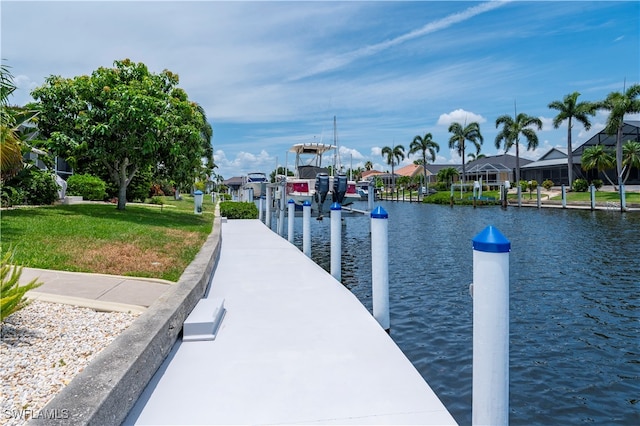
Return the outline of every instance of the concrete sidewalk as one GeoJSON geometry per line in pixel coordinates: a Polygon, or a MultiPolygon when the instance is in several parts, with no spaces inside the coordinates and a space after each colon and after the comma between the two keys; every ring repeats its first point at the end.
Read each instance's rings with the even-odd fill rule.
{"type": "Polygon", "coordinates": [[[100,311],[139,312],[143,312],[175,283],[166,280],[110,275],[61,271],[30,268],[23,268],[20,283],[25,284],[36,278],[44,284],[26,294],[30,299],[61,303],[91,308],[100,311]]]}

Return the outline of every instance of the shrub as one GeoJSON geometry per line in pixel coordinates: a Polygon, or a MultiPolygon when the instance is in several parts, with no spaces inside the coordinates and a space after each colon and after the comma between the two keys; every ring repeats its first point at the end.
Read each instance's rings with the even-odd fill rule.
{"type": "Polygon", "coordinates": [[[74,174],[67,179],[67,194],[74,196],[81,196],[86,200],[102,201],[107,197],[106,188],[106,183],[99,177],[88,174],[74,174]]]}
{"type": "Polygon", "coordinates": [[[542,182],[542,185],[547,191],[551,189],[554,185],[553,181],[549,180],[551,179],[547,179],[542,182]]]}
{"type": "Polygon", "coordinates": [[[603,181],[600,179],[594,179],[593,178],[592,183],[596,189],[597,190],[599,190],[603,185],[603,181]]]}
{"type": "Polygon", "coordinates": [[[39,287],[43,283],[35,279],[25,285],[19,285],[19,281],[22,271],[22,267],[10,265],[13,258],[13,252],[7,251],[0,260],[0,321],[4,321],[4,319],[13,313],[27,306],[31,302],[25,298],[25,293],[31,289],[39,287]]]}
{"type": "Polygon", "coordinates": [[[588,182],[584,179],[579,178],[573,181],[573,190],[577,192],[586,192],[588,188],[588,182]]]}
{"type": "Polygon", "coordinates": [[[23,191],[19,188],[15,188],[7,185],[3,185],[1,195],[1,207],[10,207],[22,203],[24,199],[24,195],[23,191]]]}
{"type": "Polygon", "coordinates": [[[220,212],[221,216],[226,217],[230,219],[254,219],[258,218],[258,210],[255,204],[250,202],[237,202],[225,201],[220,203],[220,212]]]}
{"type": "Polygon", "coordinates": [[[537,189],[538,185],[538,183],[536,180],[532,180],[527,183],[527,186],[530,192],[537,189]]]}
{"type": "MultiPolygon", "coordinates": [[[[13,204],[49,205],[56,201],[59,197],[58,191],[60,188],[56,182],[52,173],[48,171],[39,169],[35,167],[27,167],[22,170],[16,176],[6,183],[6,186],[14,188],[10,195],[7,190],[7,199],[13,204]]],[[[3,189],[3,203],[5,200],[5,195],[3,189]]]]}
{"type": "Polygon", "coordinates": [[[520,180],[519,185],[521,189],[522,192],[526,192],[528,190],[528,186],[529,186],[527,181],[520,180]]]}

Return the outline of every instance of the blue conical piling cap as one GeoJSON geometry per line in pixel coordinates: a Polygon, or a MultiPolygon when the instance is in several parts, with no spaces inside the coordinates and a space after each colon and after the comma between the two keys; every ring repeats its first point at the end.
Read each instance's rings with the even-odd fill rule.
{"type": "Polygon", "coordinates": [[[380,206],[379,206],[373,210],[370,215],[372,219],[373,218],[384,219],[388,219],[388,213],[380,206]]]}
{"type": "Polygon", "coordinates": [[[289,199],[288,202],[288,204],[295,204],[295,201],[293,199],[289,199]]]}
{"type": "Polygon", "coordinates": [[[335,202],[330,206],[330,210],[341,210],[341,205],[339,203],[335,202]]]}
{"type": "Polygon", "coordinates": [[[496,228],[492,226],[488,226],[476,236],[472,239],[473,249],[477,251],[495,253],[506,253],[510,252],[510,241],[496,228]]]}
{"type": "Polygon", "coordinates": [[[196,190],[194,193],[194,195],[203,195],[203,192],[199,190],[196,190]]]}
{"type": "Polygon", "coordinates": [[[303,206],[311,206],[311,202],[307,200],[306,199],[303,203],[303,206]]]}

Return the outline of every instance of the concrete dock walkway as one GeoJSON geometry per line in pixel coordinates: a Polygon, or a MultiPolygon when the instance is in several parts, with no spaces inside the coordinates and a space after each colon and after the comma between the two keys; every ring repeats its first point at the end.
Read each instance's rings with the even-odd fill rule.
{"type": "Polygon", "coordinates": [[[214,340],[185,342],[179,339],[128,415],[126,424],[456,424],[454,419],[411,363],[353,294],[291,244],[274,233],[258,220],[233,220],[222,224],[222,247],[207,298],[223,299],[226,311],[214,340]]]}

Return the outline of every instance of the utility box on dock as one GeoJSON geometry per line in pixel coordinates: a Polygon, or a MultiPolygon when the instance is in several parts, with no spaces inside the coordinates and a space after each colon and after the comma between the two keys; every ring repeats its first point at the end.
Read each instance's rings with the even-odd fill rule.
{"type": "Polygon", "coordinates": [[[194,214],[202,214],[203,198],[203,192],[199,190],[194,191],[194,214]]]}

